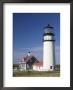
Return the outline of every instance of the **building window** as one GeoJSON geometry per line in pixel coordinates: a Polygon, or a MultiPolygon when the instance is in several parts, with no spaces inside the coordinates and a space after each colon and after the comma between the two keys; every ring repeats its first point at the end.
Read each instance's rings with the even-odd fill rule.
{"type": "Polygon", "coordinates": [[[50,66],[50,69],[52,69],[52,66],[50,66]]]}

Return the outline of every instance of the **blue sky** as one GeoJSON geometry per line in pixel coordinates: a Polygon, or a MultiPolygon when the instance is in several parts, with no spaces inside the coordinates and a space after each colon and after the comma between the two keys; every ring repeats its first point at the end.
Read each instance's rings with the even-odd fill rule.
{"type": "Polygon", "coordinates": [[[55,38],[56,39],[55,44],[55,52],[56,64],[59,64],[60,62],[60,14],[58,13],[14,13],[13,16],[13,63],[18,63],[24,55],[28,54],[26,53],[30,51],[32,55],[34,55],[37,59],[42,60],[43,60],[43,44],[42,39],[43,41],[43,37],[44,29],[43,31],[44,26],[46,26],[48,24],[52,25],[54,28],[55,38]]]}

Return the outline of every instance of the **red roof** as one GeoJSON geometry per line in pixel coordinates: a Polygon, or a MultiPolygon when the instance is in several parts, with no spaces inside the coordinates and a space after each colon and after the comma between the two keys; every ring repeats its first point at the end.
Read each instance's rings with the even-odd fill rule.
{"type": "Polygon", "coordinates": [[[43,61],[39,61],[38,63],[36,62],[32,65],[34,66],[43,66],[43,61]]]}

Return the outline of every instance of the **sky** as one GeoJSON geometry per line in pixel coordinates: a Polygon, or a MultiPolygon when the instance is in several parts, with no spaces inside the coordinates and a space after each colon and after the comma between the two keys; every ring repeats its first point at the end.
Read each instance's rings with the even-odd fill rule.
{"type": "Polygon", "coordinates": [[[33,55],[39,60],[43,60],[43,36],[44,30],[43,28],[48,24],[49,24],[54,27],[53,31],[55,34],[55,41],[56,39],[55,44],[55,60],[56,64],[60,64],[60,14],[58,13],[13,13],[13,63],[19,63],[17,62],[21,61],[22,57],[26,55],[28,55],[26,54],[30,51],[32,55],[33,55]]]}

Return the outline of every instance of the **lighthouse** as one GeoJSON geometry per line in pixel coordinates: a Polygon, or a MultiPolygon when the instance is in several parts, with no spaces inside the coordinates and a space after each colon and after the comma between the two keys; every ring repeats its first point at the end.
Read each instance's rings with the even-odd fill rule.
{"type": "Polygon", "coordinates": [[[45,71],[54,71],[55,69],[55,41],[54,36],[55,36],[53,32],[53,30],[54,28],[48,24],[45,28],[44,26],[43,42],[43,67],[45,71]]]}

